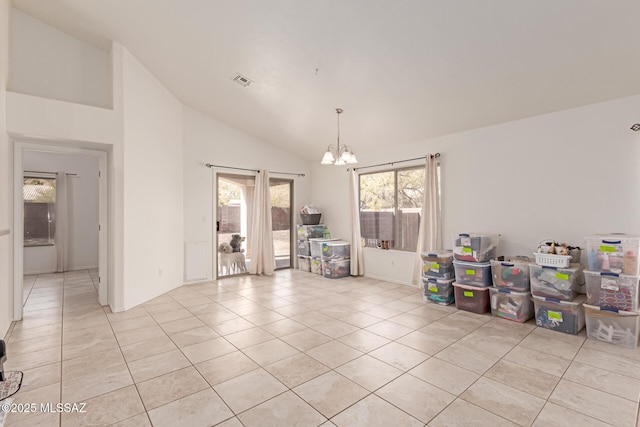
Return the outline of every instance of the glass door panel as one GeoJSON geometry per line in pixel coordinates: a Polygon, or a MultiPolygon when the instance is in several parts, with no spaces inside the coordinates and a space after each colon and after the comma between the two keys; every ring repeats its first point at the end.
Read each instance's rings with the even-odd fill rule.
{"type": "Polygon", "coordinates": [[[276,269],[289,268],[292,266],[292,262],[291,251],[292,245],[291,241],[292,237],[292,214],[291,210],[292,202],[292,194],[293,180],[288,180],[270,178],[270,191],[272,210],[272,230],[273,234],[275,263],[276,269]]]}

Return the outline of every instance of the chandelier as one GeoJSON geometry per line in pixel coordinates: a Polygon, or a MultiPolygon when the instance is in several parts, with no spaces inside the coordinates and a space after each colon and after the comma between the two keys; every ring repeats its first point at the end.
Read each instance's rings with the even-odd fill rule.
{"type": "Polygon", "coordinates": [[[332,164],[337,165],[354,164],[358,162],[351,148],[346,145],[340,145],[340,131],[339,120],[340,114],[344,111],[340,108],[336,108],[335,110],[337,114],[337,127],[338,131],[337,136],[337,145],[329,145],[322,159],[321,164],[326,165],[332,164]]]}

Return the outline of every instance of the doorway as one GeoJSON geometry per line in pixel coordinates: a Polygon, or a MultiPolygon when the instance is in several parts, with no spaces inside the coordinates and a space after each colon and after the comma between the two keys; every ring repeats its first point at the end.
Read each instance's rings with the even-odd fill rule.
{"type": "Polygon", "coordinates": [[[107,152],[82,148],[16,141],[14,153],[14,321],[23,318],[23,305],[33,288],[32,280],[40,276],[49,280],[56,275],[78,282],[79,278],[92,284],[87,290],[89,294],[94,291],[96,306],[108,305],[107,200],[107,152]]]}

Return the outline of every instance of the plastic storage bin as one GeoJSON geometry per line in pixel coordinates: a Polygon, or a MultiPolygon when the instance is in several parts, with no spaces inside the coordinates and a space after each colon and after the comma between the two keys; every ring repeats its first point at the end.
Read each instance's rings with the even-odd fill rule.
{"type": "Polygon", "coordinates": [[[531,293],[535,296],[553,298],[565,301],[571,301],[576,297],[578,286],[584,282],[584,276],[582,271],[582,267],[577,264],[572,264],[573,267],[565,268],[548,267],[531,264],[529,268],[530,270],[530,279],[531,293]]]}
{"type": "Polygon", "coordinates": [[[311,258],[307,256],[298,256],[298,267],[300,271],[310,272],[311,270],[311,258]]]}
{"type": "Polygon", "coordinates": [[[519,292],[506,288],[490,288],[491,298],[491,311],[494,316],[500,317],[521,323],[525,322],[533,316],[533,305],[530,292],[519,292]]]}
{"type": "Polygon", "coordinates": [[[445,280],[447,279],[425,278],[423,276],[423,282],[424,300],[437,303],[443,305],[448,305],[454,302],[454,298],[453,279],[445,280]]]}
{"type": "Polygon", "coordinates": [[[587,334],[588,338],[626,347],[636,348],[638,343],[638,335],[640,319],[639,313],[619,311],[619,312],[610,311],[594,306],[584,304],[587,334]]]}
{"type": "Polygon", "coordinates": [[[310,242],[307,240],[298,240],[297,243],[297,252],[299,256],[309,256],[311,255],[310,250],[310,242]]]}
{"type": "Polygon", "coordinates": [[[310,261],[310,263],[311,273],[321,275],[323,274],[322,269],[322,261],[320,258],[316,258],[312,257],[310,261]]]}
{"type": "Polygon", "coordinates": [[[351,252],[351,246],[349,242],[341,241],[330,241],[322,243],[322,260],[328,260],[349,259],[351,252]]]}
{"type": "Polygon", "coordinates": [[[491,266],[491,262],[480,263],[476,263],[454,260],[453,262],[456,282],[460,284],[482,287],[492,286],[491,266]]]}
{"type": "Polygon", "coordinates": [[[453,253],[454,259],[463,261],[476,262],[487,262],[498,256],[499,234],[479,234],[471,233],[469,234],[457,234],[453,236],[453,253]]]}
{"type": "Polygon", "coordinates": [[[519,256],[517,257],[505,257],[505,260],[495,259],[491,260],[491,268],[494,287],[503,287],[522,292],[528,292],[530,289],[530,283],[529,266],[531,259],[525,256],[519,256]]]}
{"type": "Polygon", "coordinates": [[[585,271],[587,304],[597,306],[613,308],[624,311],[638,311],[638,297],[639,276],[621,275],[608,272],[601,272],[585,271]]]}
{"type": "Polygon", "coordinates": [[[429,253],[422,253],[423,267],[423,277],[430,277],[444,279],[452,279],[454,276],[454,271],[452,262],[453,260],[453,253],[450,251],[439,251],[441,252],[429,253]]]}
{"type": "Polygon", "coordinates": [[[446,251],[429,252],[425,252],[421,254],[422,260],[425,262],[444,264],[451,264],[453,260],[453,251],[446,251]]]}
{"type": "Polygon", "coordinates": [[[312,257],[321,258],[322,256],[322,245],[324,242],[335,241],[340,241],[340,238],[330,238],[326,239],[322,238],[309,238],[310,250],[310,254],[312,257]]]}
{"type": "Polygon", "coordinates": [[[454,295],[456,308],[462,310],[468,311],[481,314],[489,312],[489,288],[485,287],[478,287],[460,284],[453,282],[454,290],[454,295]]]}
{"type": "Polygon", "coordinates": [[[325,278],[329,278],[334,279],[346,277],[350,276],[350,259],[344,260],[322,260],[322,273],[325,278]]]}
{"type": "Polygon", "coordinates": [[[587,254],[589,270],[594,271],[603,271],[635,276],[640,275],[640,265],[639,261],[640,245],[640,236],[616,234],[611,235],[596,235],[586,237],[587,247],[587,254]]]}
{"type": "Polygon", "coordinates": [[[323,238],[324,224],[317,225],[297,225],[297,240],[307,240],[311,238],[323,238]]]}
{"type": "Polygon", "coordinates": [[[575,335],[583,329],[585,325],[585,315],[583,305],[586,297],[580,296],[575,300],[571,302],[533,296],[536,325],[542,327],[556,331],[575,335]]]}

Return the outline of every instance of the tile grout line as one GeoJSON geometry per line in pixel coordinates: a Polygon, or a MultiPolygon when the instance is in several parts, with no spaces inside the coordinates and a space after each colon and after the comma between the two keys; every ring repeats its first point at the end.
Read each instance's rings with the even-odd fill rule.
{"type": "MultiPolygon", "coordinates": [[[[131,372],[129,365],[127,362],[123,352],[120,343],[117,338],[116,334],[109,316],[105,312],[105,316],[118,346],[118,349],[126,367],[131,379],[136,392],[144,410],[146,417],[151,425],[151,420],[148,411],[140,393],[140,392],[131,372]]],[[[126,386],[121,388],[113,391],[121,390],[129,386],[126,386]]],[[[127,419],[129,419],[133,418],[141,414],[137,414],[127,419]]],[[[118,421],[117,422],[125,421],[126,419],[118,421]]],[[[143,306],[143,310],[147,311],[143,306]]],[[[102,395],[107,394],[106,392],[102,395]]]]}

